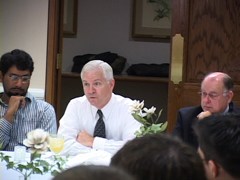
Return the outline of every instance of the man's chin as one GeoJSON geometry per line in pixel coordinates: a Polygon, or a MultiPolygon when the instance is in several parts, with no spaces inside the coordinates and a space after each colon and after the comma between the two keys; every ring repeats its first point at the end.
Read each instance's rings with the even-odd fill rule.
{"type": "Polygon", "coordinates": [[[97,103],[98,104],[96,100],[97,99],[91,98],[93,99],[89,98],[88,100],[92,106],[93,106],[97,107],[97,103]]]}
{"type": "Polygon", "coordinates": [[[10,92],[6,93],[9,97],[14,96],[26,96],[26,92],[23,93],[22,91],[22,93],[18,92],[10,92]]]}
{"type": "Polygon", "coordinates": [[[89,101],[91,105],[96,106],[97,103],[94,101],[89,101]]]}

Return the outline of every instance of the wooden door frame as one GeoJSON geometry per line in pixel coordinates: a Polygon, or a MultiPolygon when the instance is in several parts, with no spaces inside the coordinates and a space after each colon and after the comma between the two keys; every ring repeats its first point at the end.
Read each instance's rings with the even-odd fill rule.
{"type": "MultiPolygon", "coordinates": [[[[62,23],[63,7],[63,0],[49,0],[48,24],[47,54],[46,77],[45,100],[54,106],[58,120],[60,119],[61,99],[61,73],[62,75],[61,67],[62,45],[62,41],[63,27],[62,23]]],[[[179,17],[177,18],[173,18],[174,22],[172,24],[172,37],[176,34],[180,34],[186,38],[187,36],[186,28],[188,23],[186,18],[188,6],[187,4],[188,0],[179,0],[177,1],[173,1],[173,17],[179,17]]],[[[171,80],[169,84],[168,101],[168,115],[167,115],[169,123],[168,130],[171,132],[175,124],[176,117],[176,113],[179,106],[180,101],[176,103],[177,96],[178,84],[174,84],[171,80]]],[[[185,56],[188,52],[184,52],[185,56]]],[[[184,48],[185,50],[188,48],[184,48]]]]}
{"type": "Polygon", "coordinates": [[[181,107],[182,103],[181,95],[183,86],[183,84],[185,81],[186,77],[185,68],[184,64],[186,63],[187,49],[188,43],[188,25],[189,0],[178,0],[176,1],[172,1],[172,15],[171,42],[171,46],[170,53],[171,51],[170,69],[170,73],[168,91],[168,103],[167,108],[168,114],[167,112],[168,124],[168,132],[172,132],[175,127],[177,116],[177,112],[180,107],[181,107]],[[182,60],[182,76],[177,78],[182,80],[181,81],[177,83],[172,80],[173,79],[172,75],[174,74],[172,67],[176,66],[175,65],[173,59],[173,53],[172,49],[173,41],[173,37],[177,34],[184,38],[183,39],[183,57],[178,57],[183,59],[182,60]]]}
{"type": "Polygon", "coordinates": [[[54,106],[55,110],[57,113],[57,120],[59,120],[60,99],[61,89],[61,70],[62,42],[62,30],[63,0],[49,0],[48,22],[47,45],[47,54],[46,73],[46,77],[45,100],[54,106]]]}

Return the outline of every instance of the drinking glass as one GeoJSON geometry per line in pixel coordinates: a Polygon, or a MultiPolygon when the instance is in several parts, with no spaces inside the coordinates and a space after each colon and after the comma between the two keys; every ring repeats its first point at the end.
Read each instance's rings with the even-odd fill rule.
{"type": "Polygon", "coordinates": [[[14,161],[19,162],[24,162],[25,161],[26,151],[26,147],[24,146],[15,146],[14,149],[14,161]]]}
{"type": "Polygon", "coordinates": [[[50,134],[49,140],[49,144],[50,150],[56,154],[56,155],[58,154],[63,150],[64,146],[64,137],[62,135],[56,134],[50,134]]]}

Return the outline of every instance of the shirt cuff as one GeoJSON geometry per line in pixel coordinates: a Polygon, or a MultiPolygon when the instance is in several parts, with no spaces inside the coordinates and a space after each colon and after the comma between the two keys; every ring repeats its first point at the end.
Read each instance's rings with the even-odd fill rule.
{"type": "Polygon", "coordinates": [[[108,139],[97,137],[94,138],[94,139],[92,148],[98,150],[104,150],[105,143],[107,140],[108,139]]]}
{"type": "Polygon", "coordinates": [[[0,119],[0,125],[1,129],[4,134],[9,135],[10,134],[10,130],[11,130],[13,125],[9,122],[3,117],[1,118],[0,119]]]}

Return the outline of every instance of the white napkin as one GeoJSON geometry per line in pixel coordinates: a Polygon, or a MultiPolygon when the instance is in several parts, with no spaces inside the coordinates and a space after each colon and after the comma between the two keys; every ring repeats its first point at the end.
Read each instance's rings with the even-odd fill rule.
{"type": "Polygon", "coordinates": [[[66,165],[67,169],[68,168],[79,165],[104,165],[108,166],[109,165],[111,160],[112,154],[109,153],[105,151],[99,150],[92,150],[88,152],[79,153],[78,155],[70,157],[66,165]]]}

